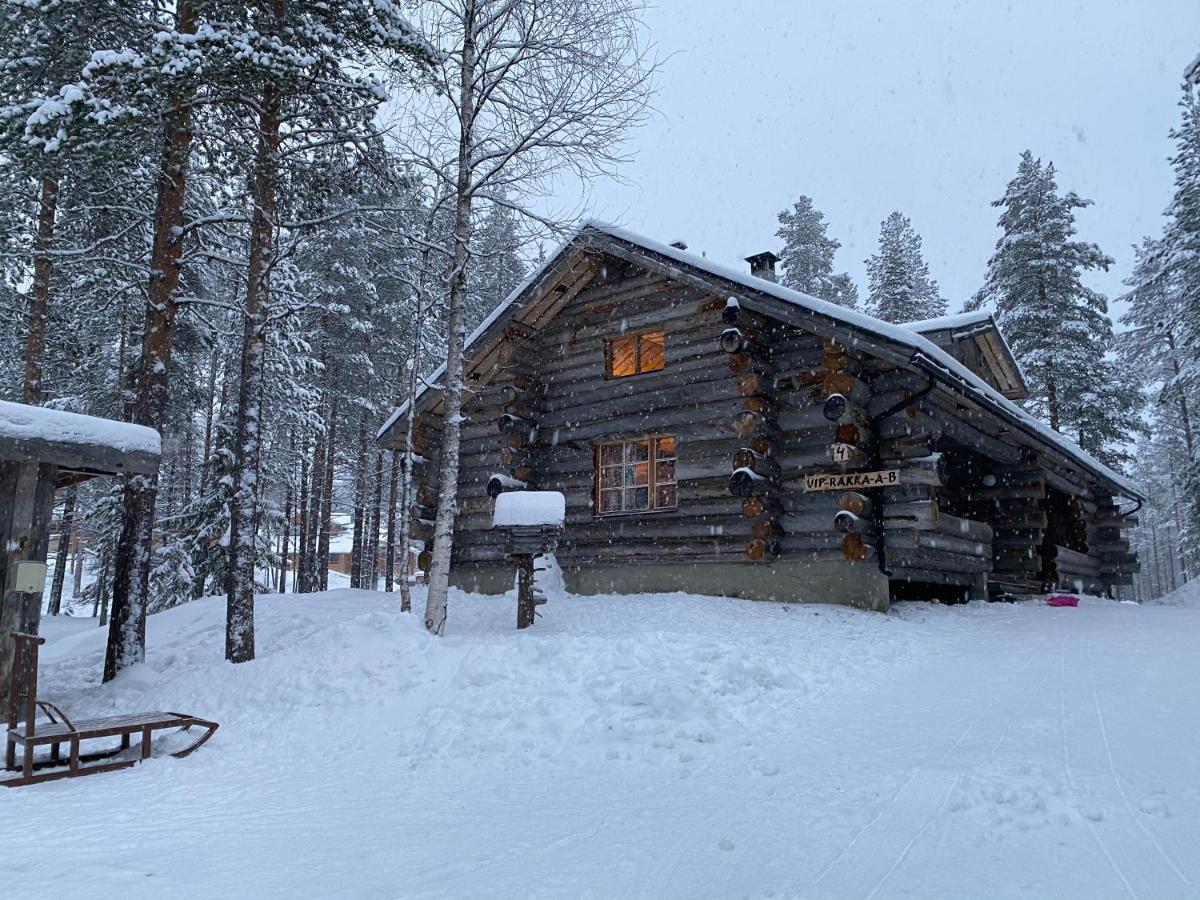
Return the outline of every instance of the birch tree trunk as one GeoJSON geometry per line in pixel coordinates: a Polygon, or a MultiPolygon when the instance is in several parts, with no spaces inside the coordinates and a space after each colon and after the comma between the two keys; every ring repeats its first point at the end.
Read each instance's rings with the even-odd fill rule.
{"type": "Polygon", "coordinates": [[[270,84],[263,89],[252,196],[248,276],[245,315],[234,478],[237,489],[231,508],[231,584],[227,599],[226,658],[235,664],[254,659],[254,601],[260,460],[267,317],[266,312],[274,239],[276,199],[276,177],[280,139],[280,119],[281,97],[278,88],[270,84]]]}
{"type": "MultiPolygon", "coordinates": [[[[177,310],[176,295],[180,278],[188,160],[193,142],[193,108],[190,95],[176,94],[168,98],[163,125],[163,143],[153,228],[146,316],[133,417],[137,423],[161,430],[165,421],[169,400],[168,381],[177,310]]],[[[110,681],[121,669],[145,660],[145,621],[158,477],[137,475],[125,479],[123,524],[115,555],[110,619],[103,680],[110,681]]],[[[196,14],[189,0],[175,0],[175,28],[180,33],[195,34],[196,14]]]]}
{"type": "Polygon", "coordinates": [[[471,185],[471,162],[476,84],[475,57],[476,13],[475,0],[465,0],[462,10],[464,28],[458,101],[459,137],[453,232],[453,259],[449,281],[449,304],[447,322],[447,354],[439,478],[439,500],[435,522],[424,625],[432,634],[443,635],[445,627],[454,524],[456,519],[463,390],[463,351],[472,200],[471,185]]]}
{"type": "MultiPolygon", "coordinates": [[[[413,464],[417,390],[424,323],[429,306],[427,286],[430,252],[429,248],[433,222],[431,217],[425,227],[426,246],[421,255],[421,268],[418,274],[417,307],[413,328],[413,337],[405,399],[407,403],[403,473],[400,496],[400,515],[399,538],[402,549],[400,578],[401,612],[410,612],[412,608],[410,570],[411,543],[413,464]]],[[[394,541],[389,548],[389,570],[394,570],[396,549],[394,541]]],[[[396,461],[393,457],[393,481],[396,474],[396,461]]]]}

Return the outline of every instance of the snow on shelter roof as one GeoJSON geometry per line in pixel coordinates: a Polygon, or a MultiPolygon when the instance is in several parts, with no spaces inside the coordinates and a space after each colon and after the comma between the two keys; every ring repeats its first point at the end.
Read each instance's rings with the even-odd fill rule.
{"type": "Polygon", "coordinates": [[[98,474],[114,474],[120,472],[153,472],[161,452],[160,437],[156,430],[142,426],[98,417],[0,400],[0,458],[21,459],[30,458],[57,464],[62,468],[98,474]]]}
{"type": "MultiPolygon", "coordinates": [[[[588,220],[571,233],[547,259],[542,268],[534,271],[494,310],[467,339],[463,351],[468,358],[472,349],[517,302],[572,246],[592,236],[611,238],[667,260],[666,273],[670,276],[673,262],[782,302],[912,351],[910,363],[947,387],[967,394],[1033,437],[1070,458],[1127,497],[1139,500],[1144,498],[1133,482],[1105,465],[1070,440],[1022,409],[912,327],[928,330],[928,322],[897,325],[785,287],[780,284],[710,260],[702,256],[642,236],[623,227],[588,220]]],[[[432,387],[436,388],[446,369],[443,363],[417,391],[417,401],[432,387]]],[[[376,434],[381,439],[407,410],[407,402],[396,409],[376,434]]]]}

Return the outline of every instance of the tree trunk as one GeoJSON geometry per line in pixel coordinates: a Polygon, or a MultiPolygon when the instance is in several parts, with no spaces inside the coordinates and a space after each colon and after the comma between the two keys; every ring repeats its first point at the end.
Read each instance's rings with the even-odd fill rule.
{"type": "Polygon", "coordinates": [[[217,395],[216,382],[219,365],[218,350],[214,348],[210,362],[210,369],[207,396],[205,430],[200,480],[201,492],[207,486],[209,469],[211,461],[214,422],[217,408],[217,395]]]}
{"type": "Polygon", "coordinates": [[[320,583],[319,570],[320,525],[322,516],[325,472],[325,460],[328,449],[328,435],[326,430],[322,429],[317,438],[317,444],[311,476],[309,528],[307,561],[306,592],[317,591],[320,583]]]}
{"type": "Polygon", "coordinates": [[[1059,406],[1056,381],[1053,368],[1048,369],[1046,385],[1047,393],[1047,406],[1050,426],[1055,432],[1060,432],[1060,425],[1059,406]]]}
{"type": "Polygon", "coordinates": [[[322,491],[319,541],[316,555],[317,571],[317,584],[322,591],[328,590],[329,555],[332,521],[332,495],[336,458],[336,421],[331,403],[327,431],[324,479],[322,491]]]}
{"type": "Polygon", "coordinates": [[[99,624],[101,628],[105,627],[108,623],[110,603],[111,579],[111,555],[107,545],[102,553],[100,572],[98,578],[96,598],[96,604],[98,608],[99,624]]]}
{"type": "Polygon", "coordinates": [[[57,616],[61,611],[61,601],[66,572],[68,550],[72,534],[76,496],[76,487],[71,487],[66,490],[56,553],[54,574],[51,587],[48,611],[50,615],[57,616]]]}
{"type": "MultiPolygon", "coordinates": [[[[401,519],[399,529],[399,537],[401,548],[401,612],[410,612],[412,607],[410,573],[411,539],[409,535],[412,515],[412,478],[418,373],[423,325],[428,307],[427,277],[429,264],[428,246],[422,253],[421,269],[418,275],[418,303],[413,328],[413,342],[408,376],[405,444],[400,500],[401,519]]],[[[394,568],[396,549],[393,541],[389,566],[394,568]]],[[[433,223],[431,219],[426,222],[426,237],[431,237],[433,223]]],[[[393,478],[395,474],[395,460],[393,460],[393,478]]]]}
{"type": "Polygon", "coordinates": [[[47,255],[54,241],[59,186],[56,179],[48,176],[41,180],[36,241],[35,239],[33,280],[31,284],[25,348],[25,366],[23,388],[23,403],[39,405],[44,397],[42,382],[42,364],[52,268],[51,256],[47,255]]]}
{"type": "Polygon", "coordinates": [[[456,182],[456,199],[453,230],[454,248],[449,283],[449,305],[447,323],[446,383],[443,395],[443,423],[440,452],[439,493],[424,624],[431,633],[441,636],[445,628],[454,525],[456,514],[463,387],[463,353],[472,198],[471,187],[471,154],[475,111],[476,53],[475,41],[476,15],[475,0],[465,0],[462,10],[464,36],[460,73],[459,117],[460,127],[456,182]]]}
{"type": "Polygon", "coordinates": [[[77,533],[74,542],[73,567],[73,598],[79,598],[82,591],[83,561],[84,557],[82,543],[77,533]]]}
{"type": "Polygon", "coordinates": [[[308,502],[309,504],[307,441],[307,437],[303,443],[301,454],[298,533],[296,537],[297,559],[293,581],[293,590],[298,593],[307,592],[307,582],[306,577],[309,541],[309,523],[308,502]]]}
{"type": "Polygon", "coordinates": [[[376,456],[377,464],[373,470],[375,484],[374,497],[370,520],[371,524],[366,557],[366,588],[373,591],[378,589],[379,566],[378,553],[381,534],[382,492],[384,461],[384,455],[381,450],[376,456]]]}
{"type": "MultiPolygon", "coordinates": [[[[191,96],[177,93],[168,98],[163,125],[163,142],[153,229],[146,315],[134,415],[136,423],[162,430],[169,402],[168,382],[177,308],[176,293],[180,278],[188,159],[193,141],[191,96]]],[[[145,619],[158,477],[137,475],[125,479],[123,524],[114,565],[112,605],[103,680],[110,681],[123,668],[145,660],[145,619]]],[[[195,34],[197,18],[189,0],[175,0],[175,26],[178,33],[195,34]]]]}
{"type": "Polygon", "coordinates": [[[279,575],[278,593],[282,594],[286,593],[287,575],[289,568],[289,543],[293,511],[292,507],[293,497],[292,485],[289,477],[286,488],[284,508],[284,519],[282,527],[279,575]]]}
{"type": "Polygon", "coordinates": [[[385,592],[392,592],[394,588],[396,553],[396,517],[398,477],[398,458],[395,451],[391,451],[390,460],[389,492],[387,510],[386,542],[385,555],[385,592]]]}
{"type": "Polygon", "coordinates": [[[364,552],[366,492],[366,471],[368,463],[367,440],[365,422],[360,420],[358,449],[356,469],[351,560],[350,587],[357,589],[363,587],[363,564],[364,552]]]}
{"type": "MultiPolygon", "coordinates": [[[[235,664],[254,659],[254,601],[259,485],[261,462],[262,428],[268,292],[273,253],[280,126],[281,92],[269,84],[263,90],[255,168],[252,183],[249,265],[243,338],[240,392],[237,421],[236,458],[234,481],[238,488],[231,507],[231,586],[227,599],[226,658],[235,664]]],[[[280,3],[276,3],[276,16],[281,18],[280,3]]]]}

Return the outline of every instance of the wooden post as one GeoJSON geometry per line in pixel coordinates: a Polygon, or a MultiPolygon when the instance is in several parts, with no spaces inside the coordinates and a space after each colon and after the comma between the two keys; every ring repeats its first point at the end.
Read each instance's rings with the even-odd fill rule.
{"type": "Polygon", "coordinates": [[[536,610],[534,592],[534,575],[533,556],[529,554],[521,554],[514,557],[518,570],[518,587],[517,626],[519,630],[531,626],[534,621],[536,610]]]}
{"type": "Polygon", "coordinates": [[[0,690],[8,690],[15,659],[15,644],[9,637],[14,631],[37,635],[42,603],[42,590],[32,593],[18,593],[15,589],[17,564],[26,561],[46,562],[57,468],[53,465],[32,460],[0,461],[0,626],[0,690]]]}

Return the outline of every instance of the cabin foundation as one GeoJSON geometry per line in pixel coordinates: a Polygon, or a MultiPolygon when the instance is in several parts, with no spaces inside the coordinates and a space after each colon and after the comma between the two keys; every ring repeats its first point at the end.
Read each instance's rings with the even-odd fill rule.
{"type": "MultiPolygon", "coordinates": [[[[874,565],[834,560],[811,561],[779,559],[769,563],[725,566],[700,563],[635,563],[623,565],[562,566],[563,580],[569,592],[583,595],[682,592],[788,603],[826,603],[876,611],[887,611],[889,607],[889,582],[874,565]]],[[[461,567],[452,570],[451,579],[453,586],[466,591],[487,594],[503,593],[513,588],[512,567],[461,567]]]]}

